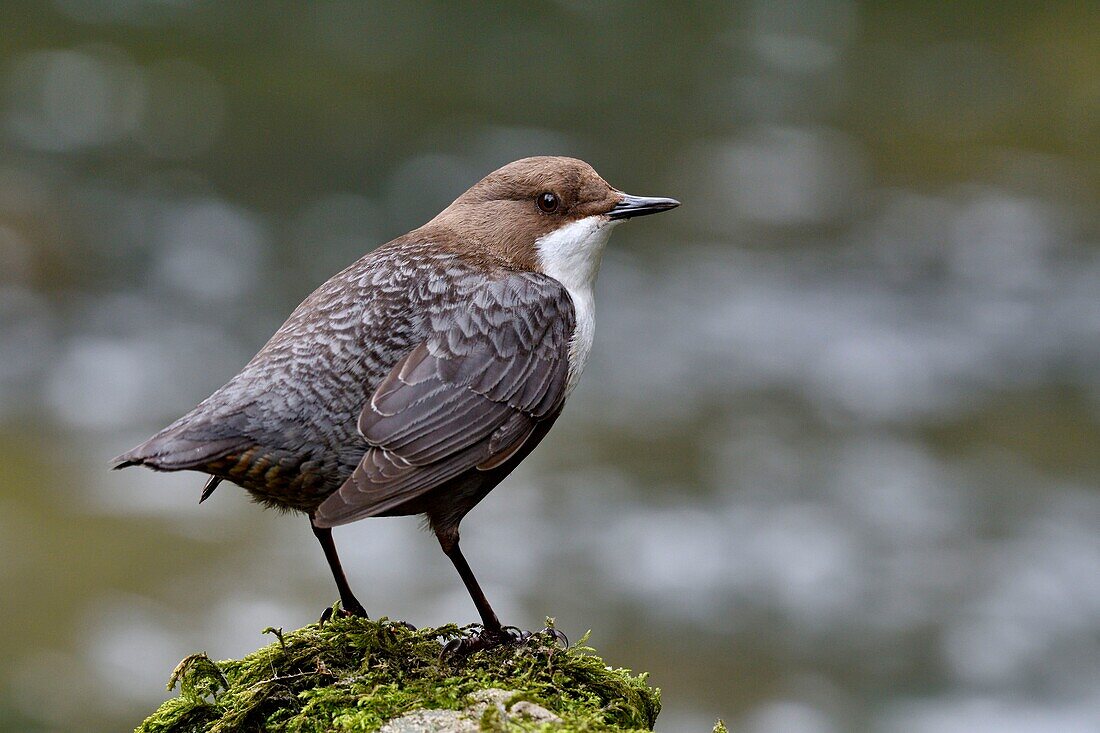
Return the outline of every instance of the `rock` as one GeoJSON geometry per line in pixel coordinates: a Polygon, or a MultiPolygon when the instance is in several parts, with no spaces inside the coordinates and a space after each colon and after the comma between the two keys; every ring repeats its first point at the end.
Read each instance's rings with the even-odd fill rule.
{"type": "Polygon", "coordinates": [[[463,711],[447,710],[417,710],[403,715],[384,724],[378,733],[476,733],[480,730],[478,718],[472,717],[463,711]]]}
{"type": "Polygon", "coordinates": [[[475,692],[470,696],[475,702],[461,710],[416,710],[393,719],[383,725],[378,733],[476,733],[481,730],[481,722],[486,711],[491,707],[495,708],[504,723],[515,717],[525,722],[563,724],[562,718],[544,707],[527,700],[518,700],[509,707],[508,702],[521,693],[516,691],[497,688],[489,688],[475,692]]]}
{"type": "Polygon", "coordinates": [[[644,676],[608,666],[582,641],[564,649],[551,634],[536,634],[526,641],[458,657],[442,655],[444,644],[471,631],[453,626],[416,630],[388,621],[338,617],[291,632],[271,629],[277,641],[239,660],[213,661],[204,654],[192,654],[177,666],[168,689],[179,685],[180,695],[167,701],[139,726],[138,733],[234,733],[240,731],[382,731],[386,733],[496,733],[535,729],[593,733],[652,730],[660,705],[660,692],[646,684],[644,676]]]}

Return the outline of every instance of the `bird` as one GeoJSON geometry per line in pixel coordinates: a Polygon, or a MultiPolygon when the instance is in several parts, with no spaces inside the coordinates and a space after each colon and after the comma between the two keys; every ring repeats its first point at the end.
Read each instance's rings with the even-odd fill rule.
{"type": "Polygon", "coordinates": [[[631,196],[610,186],[589,164],[576,158],[541,156],[514,161],[486,175],[427,223],[371,251],[312,292],[239,373],[185,415],[112,461],[115,469],[138,465],[159,471],[198,471],[209,475],[200,503],[223,481],[238,485],[262,505],[305,513],[331,569],[344,614],[366,617],[366,610],[351,590],[332,538],[332,528],[368,517],[422,515],[460,576],[481,619],[480,629],[464,641],[471,650],[505,643],[510,639],[459,548],[459,522],[535,448],[555,423],[589,359],[594,337],[594,288],[607,238],[618,223],[680,206],[674,198],[631,196]]]}

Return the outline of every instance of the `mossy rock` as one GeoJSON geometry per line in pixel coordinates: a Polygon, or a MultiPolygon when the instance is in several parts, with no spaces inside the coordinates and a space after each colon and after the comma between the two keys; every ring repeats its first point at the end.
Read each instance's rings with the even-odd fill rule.
{"type": "Polygon", "coordinates": [[[202,653],[183,659],[169,682],[169,689],[180,686],[180,696],[167,701],[137,729],[139,733],[270,731],[383,731],[387,733],[416,733],[432,731],[651,731],[660,708],[660,691],[645,684],[645,676],[609,667],[584,642],[562,649],[549,634],[536,635],[522,644],[499,647],[463,657],[441,656],[442,644],[465,633],[456,626],[417,630],[384,619],[334,618],[323,624],[314,624],[289,633],[268,629],[278,637],[273,643],[239,660],[215,662],[202,653]]]}

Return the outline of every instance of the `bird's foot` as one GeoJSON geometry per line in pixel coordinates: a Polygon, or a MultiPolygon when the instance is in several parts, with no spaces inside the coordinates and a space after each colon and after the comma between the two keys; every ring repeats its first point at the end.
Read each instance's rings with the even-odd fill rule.
{"type": "Polygon", "coordinates": [[[322,625],[334,616],[341,618],[355,617],[364,618],[369,618],[363,606],[357,602],[346,607],[339,604],[335,604],[325,609],[320,616],[319,623],[322,625]]]}
{"type": "Polygon", "coordinates": [[[536,632],[525,631],[513,626],[505,626],[498,629],[493,629],[474,625],[467,628],[467,635],[448,641],[443,647],[441,658],[465,657],[476,652],[507,645],[518,646],[541,640],[564,647],[568,646],[568,640],[564,633],[552,627],[548,627],[536,632]]]}
{"type": "Polygon", "coordinates": [[[551,626],[547,626],[541,630],[530,635],[533,637],[544,637],[549,643],[558,645],[565,650],[569,645],[569,641],[567,636],[561,631],[551,626]]]}
{"type": "Polygon", "coordinates": [[[465,657],[477,652],[505,645],[518,645],[524,641],[523,632],[513,627],[504,627],[497,629],[487,628],[475,625],[466,628],[466,635],[449,641],[442,647],[441,658],[465,657]]]}

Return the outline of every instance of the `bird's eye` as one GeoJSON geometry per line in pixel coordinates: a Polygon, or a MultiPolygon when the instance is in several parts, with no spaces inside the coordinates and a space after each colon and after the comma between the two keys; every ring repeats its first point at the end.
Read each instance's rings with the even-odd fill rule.
{"type": "Polygon", "coordinates": [[[540,210],[546,213],[552,213],[558,209],[559,205],[559,200],[558,196],[551,192],[544,192],[537,197],[537,204],[540,210]]]}

